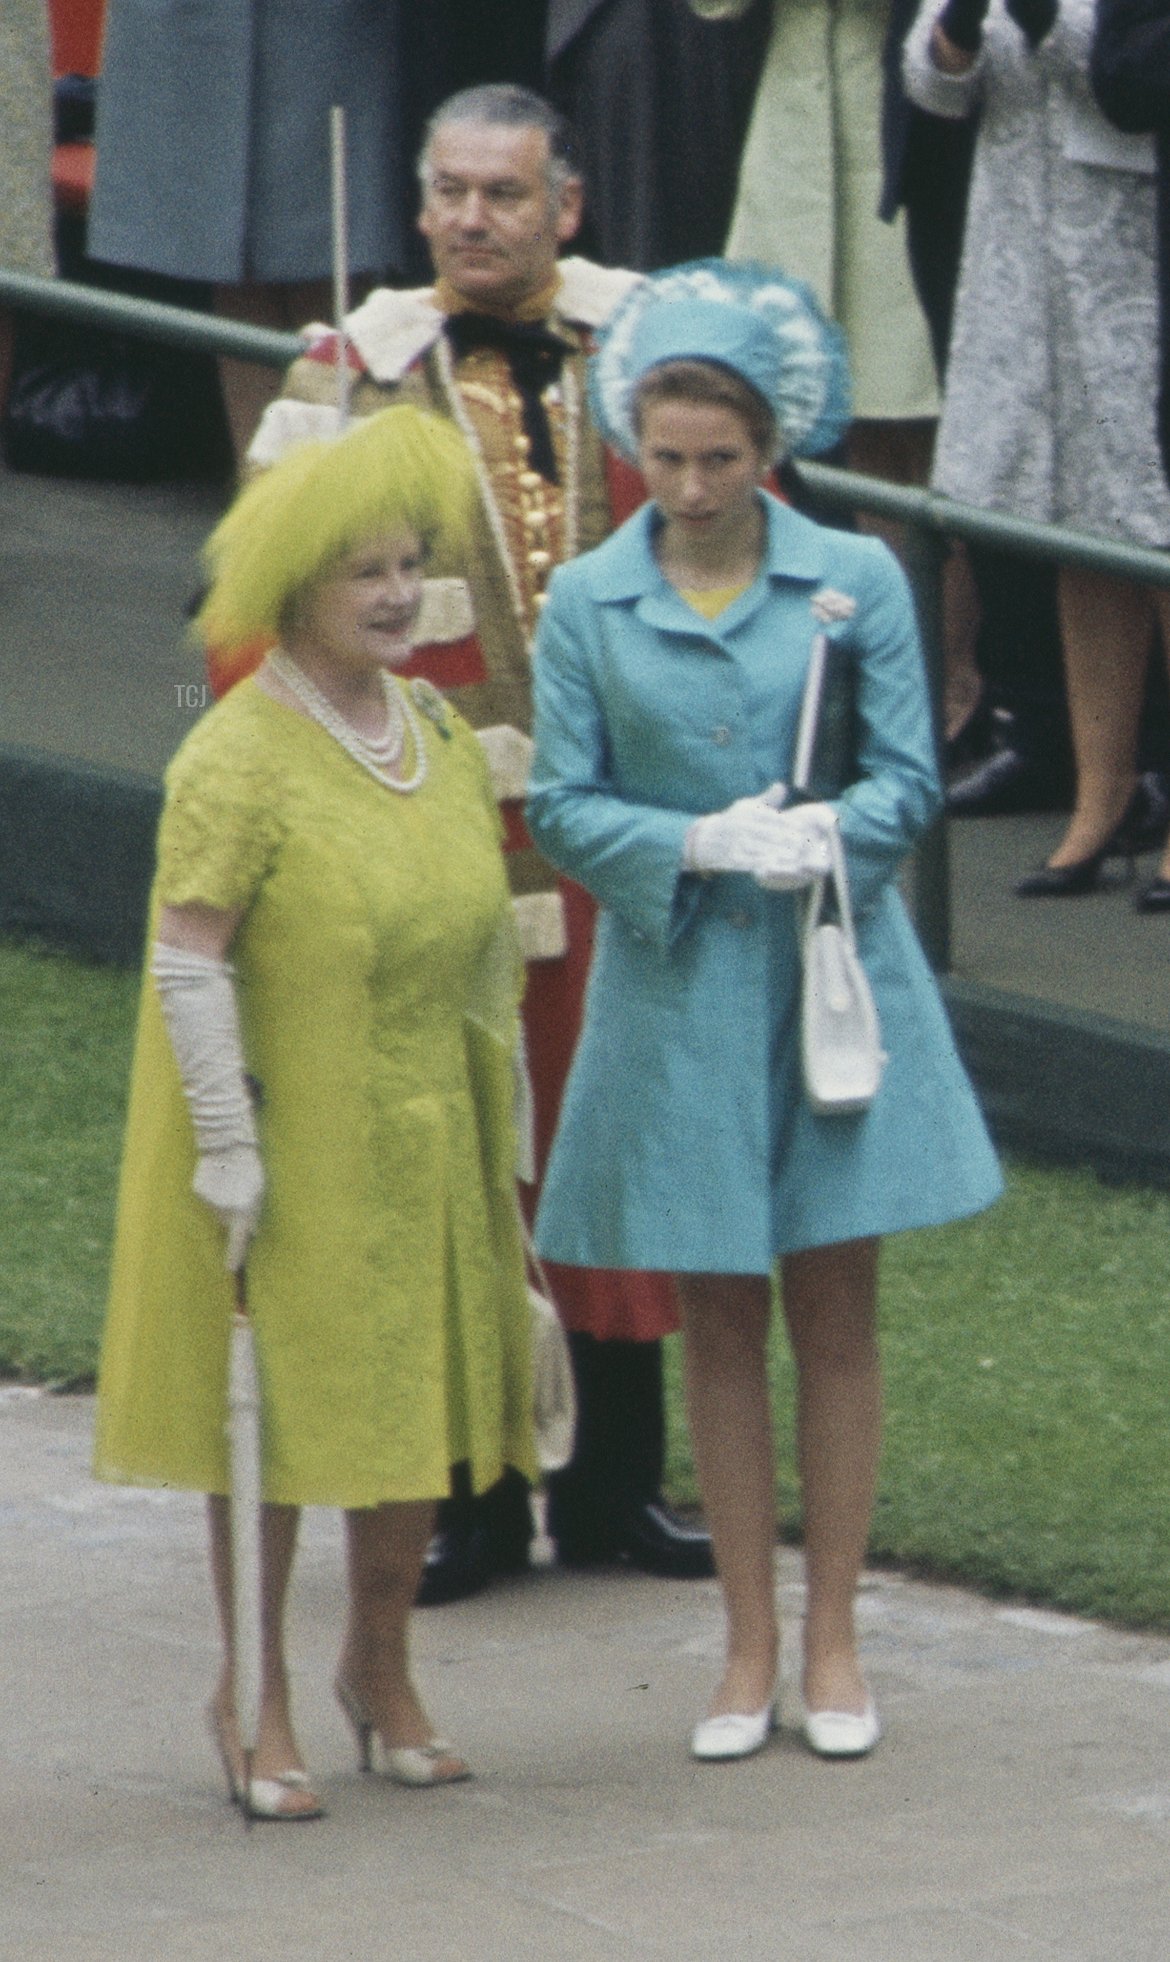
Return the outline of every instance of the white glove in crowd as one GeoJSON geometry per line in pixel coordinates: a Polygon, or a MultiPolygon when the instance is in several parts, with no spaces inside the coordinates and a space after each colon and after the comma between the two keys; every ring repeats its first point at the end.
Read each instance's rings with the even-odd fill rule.
{"type": "Polygon", "coordinates": [[[154,948],[150,967],[191,1115],[198,1155],[192,1190],[216,1213],[226,1230],[225,1267],[235,1273],[242,1265],[259,1217],[264,1181],[253,1111],[247,1085],[232,969],[229,964],[158,942],[154,948]]]}
{"type": "Polygon", "coordinates": [[[831,865],[831,837],[838,821],[833,807],[825,803],[802,804],[789,809],[776,808],[786,794],[785,786],[777,783],[758,796],[738,800],[724,810],[697,819],[686,834],[683,858],[684,869],[701,873],[750,873],[766,891],[796,891],[829,872],[831,865]]]}

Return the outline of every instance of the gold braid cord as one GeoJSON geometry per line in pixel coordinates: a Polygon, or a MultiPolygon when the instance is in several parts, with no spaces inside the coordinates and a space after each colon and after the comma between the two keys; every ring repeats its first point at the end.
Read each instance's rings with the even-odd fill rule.
{"type": "Polygon", "coordinates": [[[484,504],[509,580],[514,608],[525,642],[531,641],[552,568],[577,552],[575,491],[578,475],[579,404],[575,399],[575,379],[566,363],[562,384],[544,393],[561,483],[554,485],[530,467],[529,442],[522,423],[523,403],[502,353],[488,347],[470,351],[454,369],[444,343],[439,344],[440,380],[451,411],[466,436],[475,459],[484,504]]]}

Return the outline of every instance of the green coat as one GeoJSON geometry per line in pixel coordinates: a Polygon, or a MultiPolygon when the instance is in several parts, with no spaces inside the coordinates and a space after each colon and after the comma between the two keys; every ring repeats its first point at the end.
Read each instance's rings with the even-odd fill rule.
{"type": "MultiPolygon", "coordinates": [[[[878,218],[882,189],[882,55],[889,14],[888,0],[773,0],[772,32],[742,159],[736,204],[725,251],[734,260],[761,260],[807,281],[848,337],[856,416],[864,418],[916,418],[938,414],[935,374],[925,322],[910,279],[901,214],[893,225],[878,218]]],[[[694,12],[711,19],[745,15],[754,0],[688,0],[694,12]]]]}

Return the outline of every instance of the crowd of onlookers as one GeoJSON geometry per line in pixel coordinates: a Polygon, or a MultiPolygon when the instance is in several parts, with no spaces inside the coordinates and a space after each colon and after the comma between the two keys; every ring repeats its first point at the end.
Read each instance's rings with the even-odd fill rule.
{"type": "MultiPolygon", "coordinates": [[[[294,328],[331,312],[328,107],[347,110],[350,290],[426,279],[412,165],[425,117],[456,87],[512,79],[546,93],[574,122],[589,196],[584,248],[602,262],[645,270],[717,252],[769,262],[808,280],[848,334],[856,415],[844,456],[852,467],[901,482],[927,481],[961,501],[1156,548],[1170,543],[1161,248],[1170,224],[1165,148],[1170,121],[1170,9],[1146,0],[800,0],[525,0],[485,15],[468,0],[332,8],[327,46],[311,11],[277,0],[180,8],[107,0],[87,250],[94,262],[205,284],[209,303],[228,317],[294,328]]],[[[1160,847],[1170,819],[1164,775],[1170,718],[1150,650],[1168,639],[1161,591],[1070,566],[1053,574],[984,550],[952,550],[946,577],[948,757],[955,814],[1072,807],[1053,856],[1017,888],[1025,896],[1071,896],[1094,889],[1107,857],[1160,847]]],[[[0,264],[42,274],[52,267],[50,39],[46,0],[8,0],[0,30],[0,264]]],[[[233,449],[240,456],[278,377],[249,363],[223,362],[220,375],[233,449]]],[[[1137,897],[1142,911],[1170,910],[1170,852],[1137,897]]],[[[0,313],[0,380],[7,364],[12,322],[0,313]]]]}

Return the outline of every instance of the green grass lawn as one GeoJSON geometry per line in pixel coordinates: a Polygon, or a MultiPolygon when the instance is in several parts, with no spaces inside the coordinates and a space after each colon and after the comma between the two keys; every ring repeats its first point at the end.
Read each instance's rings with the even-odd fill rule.
{"type": "MultiPolygon", "coordinates": [[[[1141,1188],[1105,1186],[1094,1175],[1014,1164],[1003,1201],[976,1220],[889,1240],[882,1263],[882,1344],[886,1382],[887,1430],[871,1549],[873,1559],[1140,1626],[1170,1628],[1170,1197],[1141,1188]]],[[[778,1440],[778,1512],[786,1537],[799,1537],[799,1510],[793,1467],[791,1366],[779,1327],[773,1334],[773,1381],[778,1440]]],[[[681,1430],[672,1432],[670,1482],[679,1496],[694,1497],[693,1475],[681,1430]]],[[[680,1360],[670,1357],[674,1402],[680,1360]]]]}
{"type": "Polygon", "coordinates": [[[92,1376],[97,1356],[138,977],[113,968],[82,965],[32,948],[0,944],[0,1374],[69,1382],[92,1376]]]}
{"type": "MultiPolygon", "coordinates": [[[[979,1220],[890,1241],[883,1257],[883,1331],[889,1422],[872,1548],[875,1559],[1139,1626],[1170,1628],[1170,1309],[1170,1198],[1142,1188],[1108,1188],[1091,1175],[1014,1165],[1006,1199],[979,1220]]],[[[85,1382],[96,1362],[137,982],[136,976],[0,944],[0,1372],[34,1381],[85,1382]]],[[[791,1444],[791,1379],[783,1338],[776,1330],[774,1374],[778,1437],[777,1506],[784,1533],[799,1533],[791,1444]]],[[[680,1501],[696,1496],[681,1411],[677,1343],[668,1343],[669,1486],[680,1501]]]]}

